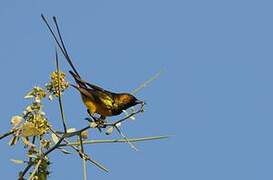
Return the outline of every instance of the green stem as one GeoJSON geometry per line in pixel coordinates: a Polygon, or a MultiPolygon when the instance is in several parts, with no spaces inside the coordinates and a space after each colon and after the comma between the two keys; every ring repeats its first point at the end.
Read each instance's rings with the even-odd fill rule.
{"type": "Polygon", "coordinates": [[[153,81],[155,80],[161,75],[162,71],[160,71],[146,81],[139,86],[139,87],[132,91],[132,94],[136,94],[141,90],[144,88],[153,81]]]}
{"type": "MultiPolygon", "coordinates": [[[[128,139],[131,142],[140,142],[144,141],[157,140],[169,138],[169,136],[154,136],[150,137],[136,138],[131,138],[127,139],[127,140],[123,139],[119,139],[105,140],[95,140],[83,141],[83,144],[95,144],[112,143],[127,143],[127,141],[128,139]]],[[[58,145],[61,147],[62,146],[78,146],[81,144],[78,142],[71,142],[73,143],[62,144],[58,145]]]]}
{"type": "Polygon", "coordinates": [[[33,161],[29,161],[28,164],[23,171],[19,173],[19,177],[18,180],[24,180],[24,176],[32,166],[33,164],[34,166],[34,162],[33,161]]]}
{"type": "MultiPolygon", "coordinates": [[[[86,154],[81,152],[79,148],[78,150],[79,143],[76,147],[76,145],[71,145],[70,147],[76,151],[82,159],[82,157],[85,157],[85,159],[93,164],[102,170],[106,172],[109,172],[109,170],[98,162],[93,159],[92,159],[86,154]]],[[[63,141],[67,144],[64,145],[62,145],[62,146],[65,146],[70,143],[66,138],[68,137],[64,134],[63,136],[58,135],[53,129],[50,129],[52,133],[53,133],[59,138],[63,137],[65,136],[64,140],[63,138],[63,141]]],[[[61,144],[60,143],[58,147],[62,147],[61,146],[61,145],[61,144]]],[[[79,134],[74,134],[77,135],[79,134]]],[[[69,137],[71,137],[70,135],[69,137]]]]}
{"type": "Polygon", "coordinates": [[[115,128],[118,132],[124,139],[129,145],[130,147],[136,151],[138,151],[138,150],[132,142],[128,139],[126,135],[124,135],[124,133],[116,126],[114,126],[115,128]]]}
{"type": "Polygon", "coordinates": [[[87,180],[87,170],[86,161],[83,157],[82,161],[83,165],[83,179],[86,180],[87,180]]]}
{"type": "Polygon", "coordinates": [[[57,68],[58,82],[58,96],[59,106],[61,114],[62,123],[63,123],[64,130],[65,134],[67,132],[66,119],[64,113],[62,102],[62,99],[60,89],[61,91],[60,82],[60,72],[59,63],[57,51],[56,52],[56,64],[57,68]]]}
{"type": "MultiPolygon", "coordinates": [[[[23,176],[24,178],[24,176],[34,163],[33,160],[33,158],[31,157],[29,157],[28,165],[26,166],[24,170],[19,173],[19,176],[18,180],[24,180],[23,176]]],[[[34,136],[33,135],[32,144],[35,144],[36,136],[34,136]]]]}
{"type": "Polygon", "coordinates": [[[42,161],[41,158],[36,165],[33,171],[29,177],[28,180],[31,180],[34,176],[38,170],[39,167],[42,161]]]}
{"type": "MultiPolygon", "coordinates": [[[[87,180],[87,173],[86,160],[85,156],[82,157],[83,169],[83,180],[87,180]]],[[[80,143],[80,149],[81,153],[85,154],[84,153],[84,148],[83,143],[82,136],[80,133],[79,137],[80,143]]]]}

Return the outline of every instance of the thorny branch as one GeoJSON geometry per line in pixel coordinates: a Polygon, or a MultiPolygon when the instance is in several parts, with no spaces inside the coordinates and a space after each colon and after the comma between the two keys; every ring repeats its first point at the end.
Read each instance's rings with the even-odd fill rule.
{"type": "MultiPolygon", "coordinates": [[[[115,143],[126,143],[128,142],[124,139],[102,139],[100,140],[91,140],[83,141],[83,144],[103,144],[112,143],[110,144],[115,143]]],[[[149,137],[137,138],[133,138],[127,139],[131,142],[138,142],[154,140],[166,139],[170,137],[168,136],[153,136],[149,137]]],[[[61,144],[60,143],[60,147],[67,146],[78,146],[80,145],[79,142],[71,142],[73,143],[61,144]]]]}
{"type": "MultiPolygon", "coordinates": [[[[56,141],[56,144],[43,154],[43,156],[46,156],[56,149],[63,146],[68,146],[66,145],[70,144],[68,140],[66,140],[66,138],[70,138],[75,136],[79,136],[80,137],[82,132],[87,130],[91,128],[91,126],[89,125],[82,129],[74,132],[68,133],[63,133],[63,135],[61,136],[57,133],[54,130],[50,129],[59,139],[57,143],[56,141]],[[61,144],[64,140],[65,144],[61,144]]],[[[131,142],[120,130],[116,125],[122,122],[139,113],[143,112],[143,104],[141,108],[141,109],[121,119],[116,121],[117,122],[105,124],[105,127],[110,126],[111,126],[115,127],[125,140],[125,142],[129,143],[131,147],[137,150],[131,142]]],[[[93,160],[81,150],[74,145],[68,145],[70,146],[79,153],[80,157],[85,160],[89,161],[94,164],[101,169],[107,172],[109,171],[103,166],[97,162],[93,160]]],[[[21,180],[22,179],[26,173],[34,164],[34,162],[33,161],[29,161],[28,165],[20,175],[21,180]]],[[[82,144],[85,144],[83,141],[82,144]]],[[[81,143],[80,144],[82,147],[81,143]]]]}
{"type": "MultiPolygon", "coordinates": [[[[92,159],[86,154],[81,152],[79,148],[77,146],[79,145],[71,145],[70,147],[76,151],[82,159],[82,157],[85,157],[86,160],[92,163],[98,167],[99,168],[106,172],[109,172],[108,169],[107,169],[99,163],[92,159]]],[[[64,144],[60,144],[59,147],[66,146],[66,144],[70,144],[70,142],[65,138],[62,140],[66,143],[64,144]]],[[[56,135],[59,139],[61,136],[59,134],[54,131],[55,130],[50,129],[52,133],[56,135]]],[[[78,135],[79,134],[75,134],[74,136],[78,135]]]]}
{"type": "MultiPolygon", "coordinates": [[[[77,131],[71,132],[67,132],[67,126],[62,101],[61,87],[60,76],[61,71],[60,70],[58,57],[57,50],[55,58],[56,62],[57,81],[56,96],[58,97],[58,101],[61,118],[63,126],[63,133],[56,132],[49,126],[49,130],[59,138],[52,147],[48,146],[47,150],[43,153],[41,143],[39,154],[37,152],[37,158],[30,155],[26,166],[19,174],[18,180],[25,180],[24,177],[29,170],[34,166],[34,169],[28,179],[32,179],[37,173],[42,161],[52,152],[58,149],[65,147],[69,147],[76,151],[83,160],[83,172],[84,180],[86,180],[87,176],[86,161],[90,162],[102,170],[108,173],[108,170],[104,166],[92,159],[84,151],[84,144],[112,143],[128,143],[133,149],[137,150],[132,142],[146,141],[150,140],[154,140],[168,138],[167,136],[159,136],[139,138],[127,138],[121,130],[120,127],[121,123],[131,118],[137,114],[144,112],[144,107],[145,103],[141,104],[141,108],[137,111],[133,110],[132,114],[126,114],[126,116],[112,123],[108,123],[104,121],[98,124],[97,123],[95,127],[91,124],[97,121],[93,121],[89,125],[77,131]],[[92,128],[97,128],[99,129],[108,127],[115,128],[119,134],[123,137],[123,139],[101,140],[89,140],[83,141],[81,133],[92,128]],[[79,142],[71,142],[67,139],[77,136],[79,137],[79,142]]],[[[133,95],[138,92],[145,87],[152,81],[156,79],[160,74],[160,72],[142,84],[140,87],[133,91],[133,95]]],[[[0,136],[0,140],[11,135],[15,135],[16,132],[19,132],[17,127],[10,131],[0,136]]],[[[37,135],[33,135],[32,143],[34,146],[36,137],[42,137],[37,135]]]]}

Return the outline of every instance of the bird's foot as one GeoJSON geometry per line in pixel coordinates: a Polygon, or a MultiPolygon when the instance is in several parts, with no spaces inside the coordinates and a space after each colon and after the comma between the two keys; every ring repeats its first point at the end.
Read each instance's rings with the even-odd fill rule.
{"type": "Polygon", "coordinates": [[[95,121],[95,122],[99,128],[106,128],[106,125],[105,124],[107,123],[106,119],[102,119],[100,118],[95,121]]]}
{"type": "Polygon", "coordinates": [[[96,127],[101,133],[101,129],[103,128],[106,128],[106,124],[107,122],[105,118],[97,117],[93,116],[89,116],[92,118],[87,117],[89,118],[85,118],[85,120],[90,121],[88,122],[94,124],[92,125],[95,129],[96,127]]]}

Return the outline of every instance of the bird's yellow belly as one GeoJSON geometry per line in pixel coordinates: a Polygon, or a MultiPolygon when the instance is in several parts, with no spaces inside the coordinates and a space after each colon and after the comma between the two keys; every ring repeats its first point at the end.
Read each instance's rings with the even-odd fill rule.
{"type": "Polygon", "coordinates": [[[105,105],[99,105],[101,104],[92,101],[88,98],[85,98],[83,95],[82,97],[83,101],[88,110],[93,114],[95,113],[99,114],[103,116],[112,116],[112,114],[111,110],[108,109],[103,106],[105,105]]]}

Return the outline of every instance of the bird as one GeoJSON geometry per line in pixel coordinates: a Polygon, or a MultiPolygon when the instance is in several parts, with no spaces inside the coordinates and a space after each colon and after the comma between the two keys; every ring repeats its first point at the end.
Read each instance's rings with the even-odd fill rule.
{"type": "Polygon", "coordinates": [[[143,106],[145,102],[137,99],[136,97],[129,93],[119,93],[113,92],[103,89],[103,88],[83,80],[75,67],[70,57],[67,52],[63,39],[61,35],[57,20],[55,16],[53,16],[53,20],[57,30],[58,35],[60,42],[58,40],[53,30],[46,19],[42,13],[41,16],[58,46],[65,58],[68,63],[72,69],[69,72],[74,79],[77,85],[70,84],[80,92],[81,98],[87,109],[87,111],[92,118],[94,118],[94,114],[100,115],[99,119],[105,119],[109,116],[116,116],[121,114],[125,110],[136,105],[140,104],[143,106]]]}

